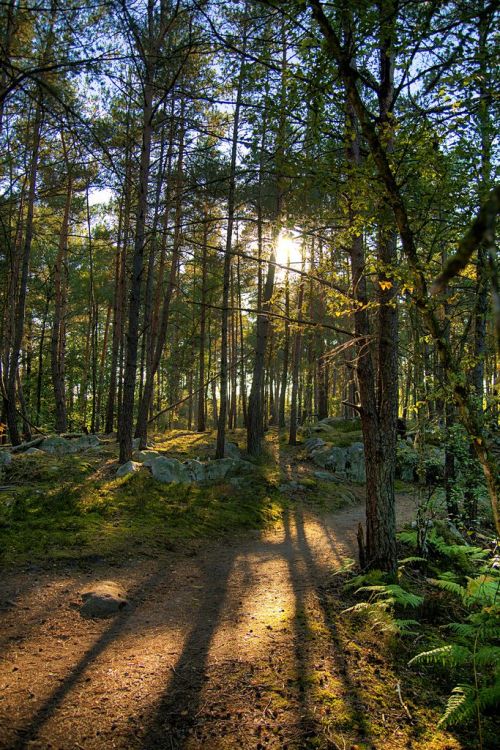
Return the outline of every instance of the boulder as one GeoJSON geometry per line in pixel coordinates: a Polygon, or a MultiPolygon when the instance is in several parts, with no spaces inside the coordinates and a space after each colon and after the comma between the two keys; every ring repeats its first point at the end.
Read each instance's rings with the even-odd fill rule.
{"type": "Polygon", "coordinates": [[[251,463],[242,459],[223,458],[209,461],[205,466],[206,481],[217,482],[222,481],[227,478],[231,477],[251,474],[254,470],[254,465],[251,463]]]}
{"type": "Polygon", "coordinates": [[[83,435],[72,441],[71,442],[75,450],[80,451],[91,449],[94,449],[100,447],[100,442],[98,436],[94,434],[87,435],[83,435]]]}
{"type": "Polygon", "coordinates": [[[161,455],[158,452],[153,450],[142,450],[134,453],[134,460],[142,464],[147,467],[151,467],[153,461],[161,455]]]}
{"type": "Polygon", "coordinates": [[[199,461],[194,459],[190,459],[183,462],[183,465],[185,468],[189,477],[189,480],[194,483],[203,483],[206,478],[205,465],[199,461]]]}
{"type": "Polygon", "coordinates": [[[103,581],[92,586],[81,594],[83,602],[80,611],[81,615],[86,618],[103,618],[111,616],[124,609],[128,604],[125,594],[119,585],[112,581],[103,581]]]}
{"type": "Polygon", "coordinates": [[[10,452],[3,450],[1,451],[0,452],[0,468],[4,468],[10,466],[12,462],[12,456],[10,452]]]}
{"type": "Polygon", "coordinates": [[[38,448],[32,447],[25,451],[25,455],[43,455],[44,452],[38,448]]]}
{"type": "Polygon", "coordinates": [[[117,478],[125,476],[129,474],[134,473],[140,470],[142,464],[133,461],[129,461],[118,467],[116,474],[117,478]]]}
{"type": "Polygon", "coordinates": [[[340,480],[328,471],[315,471],[314,473],[314,477],[322,481],[333,482],[339,482],[340,480]]]}
{"type": "Polygon", "coordinates": [[[308,453],[309,454],[315,450],[324,446],[325,446],[325,441],[318,437],[310,437],[305,442],[305,447],[308,453]]]}
{"type": "Polygon", "coordinates": [[[347,449],[346,468],[346,474],[348,479],[353,482],[364,483],[366,480],[366,473],[364,451],[363,443],[358,442],[353,444],[347,449]]]}
{"type": "Polygon", "coordinates": [[[224,448],[224,453],[225,457],[236,459],[240,458],[241,455],[240,450],[237,444],[232,442],[226,442],[224,448]]]}
{"type": "Polygon", "coordinates": [[[74,453],[78,451],[77,441],[72,441],[60,436],[52,436],[43,440],[40,446],[41,450],[52,455],[58,455],[60,456],[74,453]]]}
{"type": "Polygon", "coordinates": [[[318,448],[318,449],[312,451],[309,456],[316,465],[322,468],[325,468],[327,462],[330,454],[330,449],[327,448],[325,449],[318,448]]]}
{"type": "Polygon", "coordinates": [[[188,472],[186,468],[181,462],[176,459],[163,456],[159,456],[151,462],[151,470],[154,478],[163,483],[189,483],[191,480],[188,472]]]}
{"type": "Polygon", "coordinates": [[[346,478],[347,449],[337,447],[333,447],[330,451],[325,464],[325,468],[329,469],[335,473],[340,478],[346,478]]]}
{"type": "Polygon", "coordinates": [[[223,481],[231,470],[234,468],[235,460],[231,458],[225,458],[221,459],[217,459],[207,462],[205,469],[206,479],[207,481],[216,482],[223,481]]]}

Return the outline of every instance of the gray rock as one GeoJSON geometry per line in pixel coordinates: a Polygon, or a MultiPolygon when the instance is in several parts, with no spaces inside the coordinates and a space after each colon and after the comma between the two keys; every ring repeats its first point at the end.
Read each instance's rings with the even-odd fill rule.
{"type": "Polygon", "coordinates": [[[135,451],[139,450],[140,444],[140,438],[134,438],[132,441],[132,447],[133,451],[135,451]]]}
{"type": "Polygon", "coordinates": [[[183,462],[183,466],[184,466],[187,472],[190,481],[194,483],[203,483],[206,478],[205,465],[199,461],[194,459],[190,459],[183,462]]]}
{"type": "Polygon", "coordinates": [[[12,456],[10,452],[2,450],[1,452],[0,450],[0,468],[2,468],[10,466],[12,462],[12,456]]]}
{"type": "Polygon", "coordinates": [[[34,447],[32,447],[25,451],[25,455],[43,455],[44,451],[34,447]]]}
{"type": "Polygon", "coordinates": [[[135,472],[139,471],[142,465],[140,463],[132,461],[128,461],[119,467],[116,472],[116,477],[122,477],[135,472]]]}
{"type": "Polygon", "coordinates": [[[240,458],[241,454],[240,450],[237,444],[232,442],[226,442],[224,448],[224,453],[225,457],[236,459],[240,458]]]}
{"type": "Polygon", "coordinates": [[[176,459],[163,456],[159,456],[151,462],[151,470],[154,478],[163,483],[190,483],[190,477],[186,468],[181,462],[176,459]]]}
{"type": "Polygon", "coordinates": [[[310,457],[315,464],[321,468],[325,468],[327,463],[330,456],[330,449],[324,449],[318,448],[310,453],[310,457]]]}
{"type": "Polygon", "coordinates": [[[324,446],[325,445],[325,441],[318,437],[310,437],[305,442],[305,447],[308,453],[310,453],[315,450],[324,446]]]}
{"type": "Polygon", "coordinates": [[[243,475],[249,475],[253,474],[255,470],[255,466],[249,461],[242,459],[234,459],[231,467],[229,472],[231,476],[236,475],[238,476],[243,475]]]}
{"type": "Polygon", "coordinates": [[[346,472],[347,450],[348,449],[336,447],[332,447],[325,463],[325,468],[327,468],[334,472],[340,478],[346,478],[346,472]]]}
{"type": "Polygon", "coordinates": [[[83,617],[90,618],[105,618],[113,615],[125,608],[128,604],[125,594],[118,584],[112,581],[103,581],[82,592],[83,605],[81,607],[80,612],[83,617]]]}
{"type": "Polygon", "coordinates": [[[40,446],[41,450],[52,455],[66,455],[76,453],[78,449],[76,442],[78,441],[72,441],[60,436],[53,436],[43,440],[40,446]]]}
{"type": "Polygon", "coordinates": [[[314,473],[314,477],[322,481],[333,482],[339,482],[340,480],[328,471],[315,471],[314,473]]]}
{"type": "Polygon", "coordinates": [[[221,459],[210,460],[205,466],[206,480],[212,482],[216,482],[224,480],[230,471],[234,469],[235,460],[231,458],[225,458],[221,459]]]}
{"type": "Polygon", "coordinates": [[[354,443],[347,449],[346,470],[347,478],[351,481],[360,483],[364,483],[366,480],[366,473],[364,453],[364,447],[362,443],[354,443]]]}
{"type": "Polygon", "coordinates": [[[134,460],[142,464],[147,467],[151,467],[153,461],[161,455],[158,452],[153,450],[141,450],[134,453],[134,460]]]}
{"type": "Polygon", "coordinates": [[[71,443],[77,451],[81,451],[90,449],[94,449],[100,447],[100,442],[98,436],[94,434],[90,434],[88,435],[83,435],[75,440],[72,440],[71,443]]]}

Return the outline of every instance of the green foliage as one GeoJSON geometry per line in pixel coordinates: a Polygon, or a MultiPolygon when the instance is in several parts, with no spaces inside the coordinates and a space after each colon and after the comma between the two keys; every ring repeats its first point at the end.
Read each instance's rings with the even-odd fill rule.
{"type": "Polygon", "coordinates": [[[368,600],[360,602],[344,610],[344,612],[358,613],[362,612],[368,617],[373,628],[385,633],[403,635],[414,633],[414,628],[419,623],[414,619],[402,618],[398,617],[398,611],[410,608],[418,608],[423,602],[423,597],[408,591],[398,584],[384,581],[384,575],[379,571],[370,571],[366,574],[357,576],[346,584],[345,589],[356,588],[355,594],[368,594],[368,600]]]}
{"type": "MultiPolygon", "coordinates": [[[[477,548],[467,548],[468,557],[478,565],[482,562],[480,571],[474,576],[466,578],[462,583],[457,581],[453,572],[447,571],[438,578],[428,580],[432,585],[448,593],[455,598],[466,608],[467,614],[463,622],[453,622],[448,625],[450,643],[421,653],[411,659],[410,664],[426,664],[450,670],[460,669],[461,673],[469,677],[469,682],[461,682],[453,689],[440,723],[446,725],[462,723],[475,719],[481,734],[483,713],[500,706],[500,647],[498,643],[500,636],[500,577],[498,568],[493,565],[484,566],[486,552],[477,548]]],[[[457,545],[441,545],[441,551],[456,560],[457,556],[465,553],[457,545]]]]}

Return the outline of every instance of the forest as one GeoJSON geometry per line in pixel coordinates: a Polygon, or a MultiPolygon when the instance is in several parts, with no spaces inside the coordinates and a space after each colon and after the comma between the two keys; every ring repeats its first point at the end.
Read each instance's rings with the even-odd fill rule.
{"type": "Polygon", "coordinates": [[[494,0],[3,0],[0,4],[0,616],[0,749],[203,748],[378,750],[487,750],[498,746],[500,692],[500,270],[495,234],[500,204],[498,133],[498,8],[494,0]]]}

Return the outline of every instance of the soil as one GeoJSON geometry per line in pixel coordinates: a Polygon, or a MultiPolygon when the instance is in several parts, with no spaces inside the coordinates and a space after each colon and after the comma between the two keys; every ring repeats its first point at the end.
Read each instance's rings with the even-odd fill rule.
{"type": "MultiPolygon", "coordinates": [[[[355,641],[345,641],[339,616],[342,602],[336,598],[334,573],[347,557],[355,557],[357,525],[364,513],[360,488],[356,490],[361,502],[332,514],[317,512],[298,498],[273,531],[166,550],[159,558],[135,553],[115,564],[97,557],[31,567],[5,574],[1,589],[0,748],[72,750],[158,748],[255,748],[420,748],[414,726],[397,694],[396,679],[378,657],[375,643],[370,665],[363,663],[355,641]],[[130,605],[109,620],[87,620],[80,615],[81,593],[91,583],[111,579],[125,590],[130,605]],[[363,681],[368,673],[379,682],[378,695],[367,697],[363,681]],[[375,709],[383,729],[375,737],[368,718],[375,709]]],[[[396,503],[399,524],[414,514],[414,500],[403,494],[396,503]]],[[[453,741],[435,747],[459,748],[453,741]]]]}

